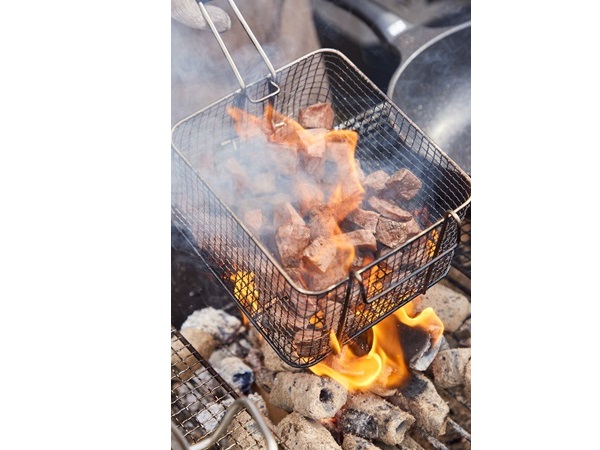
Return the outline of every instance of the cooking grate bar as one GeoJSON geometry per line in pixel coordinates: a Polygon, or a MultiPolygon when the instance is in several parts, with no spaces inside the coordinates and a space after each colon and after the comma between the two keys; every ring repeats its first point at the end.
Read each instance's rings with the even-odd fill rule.
{"type": "Polygon", "coordinates": [[[171,420],[190,449],[221,448],[245,450],[254,449],[277,449],[276,442],[262,419],[260,413],[248,399],[240,396],[229,386],[215,370],[173,326],[171,332],[171,420]]]}
{"type": "Polygon", "coordinates": [[[462,437],[468,441],[471,442],[471,434],[468,432],[452,419],[450,418],[449,417],[447,422],[450,427],[462,437]]]}
{"type": "Polygon", "coordinates": [[[421,428],[419,427],[415,427],[418,433],[424,438],[437,450],[449,450],[442,442],[437,439],[421,428]]]}

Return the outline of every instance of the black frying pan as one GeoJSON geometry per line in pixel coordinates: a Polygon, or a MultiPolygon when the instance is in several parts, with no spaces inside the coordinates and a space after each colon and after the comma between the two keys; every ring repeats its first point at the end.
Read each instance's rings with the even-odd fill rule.
{"type": "Polygon", "coordinates": [[[400,64],[388,84],[387,94],[395,104],[429,136],[436,142],[443,151],[470,175],[471,169],[471,46],[470,1],[453,0],[422,3],[420,24],[409,22],[381,4],[386,2],[371,0],[330,0],[335,4],[352,13],[365,22],[390,49],[400,57],[400,64]]]}
{"type": "Polygon", "coordinates": [[[422,46],[405,61],[394,74],[390,82],[387,94],[394,102],[464,170],[470,174],[471,170],[471,29],[470,21],[446,31],[422,46]]]}

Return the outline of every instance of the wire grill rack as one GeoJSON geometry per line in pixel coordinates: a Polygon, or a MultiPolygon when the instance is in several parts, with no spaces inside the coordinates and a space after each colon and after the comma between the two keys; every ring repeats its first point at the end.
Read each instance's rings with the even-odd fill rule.
{"type": "Polygon", "coordinates": [[[263,424],[257,422],[255,412],[239,406],[241,398],[222,378],[215,370],[174,327],[171,327],[171,415],[172,425],[191,448],[232,449],[246,450],[274,448],[267,446],[276,439],[271,435],[265,436],[266,431],[263,424]],[[205,446],[208,440],[215,441],[210,447],[205,446]],[[232,417],[231,421],[226,425],[226,417],[232,417]],[[226,415],[231,408],[232,414],[226,415]]]}

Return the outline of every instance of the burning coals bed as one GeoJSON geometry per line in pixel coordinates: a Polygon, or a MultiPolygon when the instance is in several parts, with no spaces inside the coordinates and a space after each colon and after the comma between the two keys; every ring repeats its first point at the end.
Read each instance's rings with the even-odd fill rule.
{"type": "MultiPolygon", "coordinates": [[[[349,399],[336,388],[324,389],[329,373],[309,374],[301,369],[352,365],[351,358],[368,356],[377,337],[376,326],[405,327],[421,337],[420,358],[433,358],[441,348],[443,327],[433,314],[422,311],[417,325],[411,301],[435,285],[447,274],[461,236],[461,223],[470,204],[470,177],[438,147],[340,52],[325,49],[311,53],[275,72],[233,2],[229,1],[269,69],[270,76],[246,86],[222,44],[241,89],[176,124],[172,134],[172,220],[242,312],[259,336],[282,363],[308,377],[279,380],[284,386],[304,386],[294,396],[314,390],[321,403],[330,401],[351,402],[347,415],[357,414],[365,419],[369,429],[381,422],[392,428],[375,427],[374,433],[390,445],[398,445],[416,418],[392,403],[388,417],[373,417],[380,404],[370,397],[349,399]],[[345,348],[352,348],[351,357],[346,359],[345,348]]],[[[329,407],[325,416],[312,418],[306,411],[316,409],[318,401],[302,413],[313,421],[333,417],[335,408],[329,407]]],[[[426,381],[411,383],[417,397],[428,390],[426,381]]],[[[312,423],[289,425],[311,435],[312,423]]],[[[340,423],[360,423],[357,418],[340,423]]],[[[390,383],[380,383],[380,389],[388,388],[390,383]]],[[[349,390],[361,389],[350,382],[349,390]]],[[[400,371],[392,363],[391,372],[400,371]]]]}

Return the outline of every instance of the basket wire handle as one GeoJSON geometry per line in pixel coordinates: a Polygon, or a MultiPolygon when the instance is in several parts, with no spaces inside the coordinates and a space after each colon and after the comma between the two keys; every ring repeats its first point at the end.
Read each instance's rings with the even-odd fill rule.
{"type": "Polygon", "coordinates": [[[348,286],[346,290],[345,298],[342,310],[340,319],[338,325],[336,336],[338,342],[343,343],[343,334],[345,327],[347,316],[348,311],[350,306],[350,296],[352,289],[352,285],[353,281],[357,281],[359,288],[359,292],[361,296],[363,302],[367,303],[366,292],[363,283],[362,275],[353,270],[349,270],[349,277],[348,286]]]}
{"type": "Polygon", "coordinates": [[[245,31],[263,60],[270,73],[270,85],[271,83],[270,93],[265,96],[258,99],[251,99],[246,92],[246,85],[233,59],[215,26],[203,3],[210,0],[196,0],[200,9],[202,16],[205,19],[223,52],[231,68],[234,73],[241,88],[242,93],[245,94],[249,101],[253,103],[260,103],[278,94],[280,90],[279,86],[276,82],[276,72],[269,59],[233,0],[228,0],[230,5],[245,31]]]}

